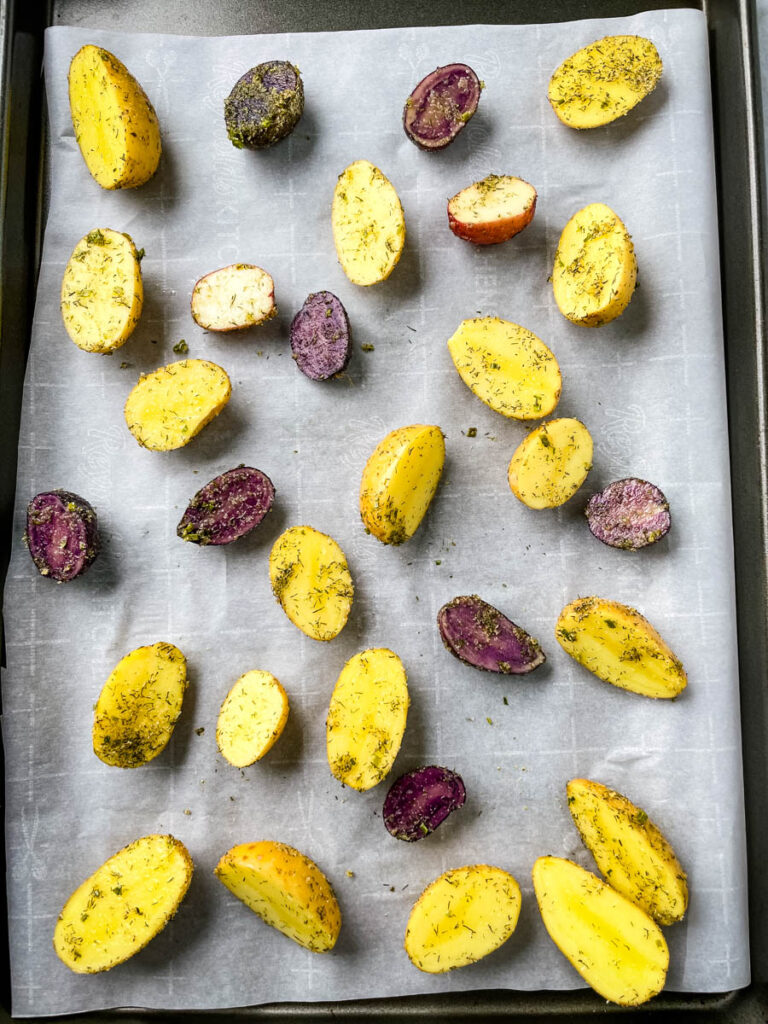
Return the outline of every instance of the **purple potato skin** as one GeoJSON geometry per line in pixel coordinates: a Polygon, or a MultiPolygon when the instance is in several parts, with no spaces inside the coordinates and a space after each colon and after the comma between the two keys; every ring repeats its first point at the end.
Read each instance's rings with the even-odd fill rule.
{"type": "Polygon", "coordinates": [[[41,575],[60,583],[70,581],[83,574],[93,562],[101,548],[95,509],[85,499],[69,491],[58,489],[37,494],[28,505],[26,528],[24,539],[34,563],[41,575]]]}
{"type": "Polygon", "coordinates": [[[448,146],[456,137],[469,119],[474,115],[479,102],[482,86],[476,74],[468,65],[457,63],[440,67],[420,81],[406,101],[403,116],[403,127],[408,138],[422,149],[437,150],[448,146]]]}
{"type": "Polygon", "coordinates": [[[653,484],[638,478],[626,478],[609,484],[604,490],[592,496],[587,505],[585,511],[590,531],[597,539],[610,546],[625,550],[635,551],[654,543],[667,534],[671,525],[671,519],[668,502],[661,490],[653,484]]]}
{"type": "Polygon", "coordinates": [[[340,300],[327,290],[309,295],[291,323],[290,332],[290,341],[292,356],[301,372],[311,379],[318,381],[325,380],[342,372],[348,364],[351,353],[351,333],[346,311],[340,300]]]}
{"type": "Polygon", "coordinates": [[[236,148],[260,149],[269,147],[286,137],[294,130],[302,115],[304,107],[304,96],[303,85],[298,68],[285,61],[268,61],[249,70],[236,83],[224,103],[224,114],[228,137],[236,148]]]}
{"type": "Polygon", "coordinates": [[[406,773],[396,780],[387,793],[383,808],[383,820],[386,828],[395,838],[409,842],[417,841],[432,833],[453,811],[464,805],[466,794],[464,783],[459,775],[447,768],[432,765],[415,769],[406,773]]]}
{"type": "Polygon", "coordinates": [[[228,544],[242,537],[260,524],[272,506],[275,495],[275,489],[270,479],[258,469],[240,466],[218,476],[207,484],[194,496],[177,527],[177,535],[184,540],[203,546],[228,544]]]}
{"type": "Polygon", "coordinates": [[[473,667],[486,671],[508,675],[518,675],[530,672],[545,662],[546,658],[537,641],[495,608],[476,595],[456,597],[440,609],[437,618],[438,627],[445,647],[460,660],[473,667]]]}

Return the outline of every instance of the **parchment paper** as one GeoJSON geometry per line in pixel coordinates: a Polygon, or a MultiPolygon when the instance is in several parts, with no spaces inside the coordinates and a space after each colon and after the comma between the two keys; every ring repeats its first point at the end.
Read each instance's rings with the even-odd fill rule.
{"type": "Polygon", "coordinates": [[[24,401],[13,558],[5,600],[9,664],[3,687],[13,1014],[50,1014],[113,1006],[196,1008],[489,988],[568,989],[582,983],[544,932],[532,893],[529,870],[538,854],[565,855],[591,866],[565,806],[564,783],[576,775],[597,779],[631,796],[666,830],[689,874],[692,900],[686,922],[670,929],[670,990],[728,990],[748,983],[745,865],[726,422],[708,58],[703,15],[680,11],[540,27],[470,27],[241,38],[182,38],[52,28],[46,35],[46,67],[53,183],[24,401]],[[505,467],[527,428],[491,412],[461,383],[444,344],[463,317],[499,315],[530,328],[555,350],[565,378],[558,414],[580,416],[595,437],[595,464],[584,490],[560,511],[528,511],[508,490],[505,467]],[[186,843],[197,865],[192,887],[175,920],[144,952],[106,975],[75,977],[50,948],[55,917],[72,890],[107,857],[139,835],[169,830],[186,843]],[[106,46],[127,64],[151,96],[162,124],[164,153],[158,176],[138,191],[103,192],[88,175],[72,134],[65,76],[70,56],[87,41],[106,46]],[[449,867],[479,862],[501,865],[519,878],[524,901],[518,930],[500,951],[474,966],[443,976],[423,976],[408,961],[401,944],[410,908],[424,886],[449,867]],[[346,658],[371,645],[397,650],[407,668],[412,703],[404,742],[390,779],[365,795],[344,789],[329,775],[323,725],[332,688],[346,658]],[[335,885],[345,920],[333,953],[315,956],[265,926],[214,879],[212,867],[232,844],[262,838],[285,840],[315,858],[335,885]],[[129,649],[161,639],[179,645],[189,660],[191,684],[172,743],[151,765],[131,771],[106,767],[91,750],[92,706],[110,670],[129,649]],[[553,639],[554,621],[565,602],[592,593],[638,606],[688,667],[689,688],[677,702],[655,702],[607,686],[573,663],[553,639]],[[79,237],[98,226],[127,231],[144,249],[145,311],[133,338],[111,358],[84,353],[71,344],[60,321],[58,291],[66,262],[79,237]],[[597,331],[572,326],[558,312],[547,280],[560,230],[575,211],[593,200],[608,203],[623,218],[636,243],[640,286],[623,317],[597,331]],[[662,84],[630,117],[599,131],[576,133],[558,123],[545,97],[549,74],[576,47],[621,31],[653,37],[665,62],[662,84]],[[390,429],[412,422],[438,423],[447,435],[447,471],[428,516],[414,540],[395,550],[364,534],[356,505],[365,458],[390,429]],[[140,449],[125,427],[122,405],[139,374],[171,361],[182,337],[192,357],[208,357],[226,367],[234,383],[231,404],[189,447],[165,455],[140,449]],[[285,527],[302,522],[330,533],[346,550],[357,589],[351,620],[334,643],[318,644],[294,629],[270,594],[267,567],[270,545],[285,527]],[[350,161],[364,157],[383,168],[403,200],[408,232],[404,255],[388,282],[364,290],[348,283],[335,258],[329,216],[335,178],[350,161]],[[549,662],[528,679],[497,678],[464,667],[442,648],[434,621],[442,602],[477,592],[541,640],[549,662]],[[86,577],[63,587],[38,576],[22,544],[24,508],[34,493],[55,486],[80,492],[98,508],[105,549],[86,577]],[[291,139],[264,153],[237,152],[225,136],[221,101],[245,69],[274,57],[294,60],[306,81],[306,113],[291,139]],[[252,536],[224,549],[202,549],[178,540],[174,530],[188,499],[213,476],[243,461],[267,472],[277,486],[277,509],[252,536]],[[284,736],[262,762],[240,773],[217,755],[214,726],[221,701],[237,677],[253,667],[273,671],[288,691],[292,711],[284,736]],[[672,503],[673,529],[666,541],[637,555],[605,548],[591,537],[581,513],[588,493],[629,474],[657,482],[672,503]],[[479,111],[453,146],[438,155],[420,152],[399,125],[404,99],[425,72],[465,59],[486,83],[479,111]],[[536,185],[540,200],[532,226],[507,245],[478,249],[453,237],[446,224],[445,199],[491,171],[516,174],[536,185]],[[235,260],[261,264],[275,277],[279,318],[241,335],[206,335],[189,318],[189,296],[198,276],[235,260]],[[389,781],[424,762],[448,765],[466,780],[467,805],[428,840],[407,846],[386,834],[380,812],[389,781]],[[329,288],[346,303],[356,348],[345,377],[319,385],[301,376],[289,355],[286,329],[308,292],[329,288]]]}

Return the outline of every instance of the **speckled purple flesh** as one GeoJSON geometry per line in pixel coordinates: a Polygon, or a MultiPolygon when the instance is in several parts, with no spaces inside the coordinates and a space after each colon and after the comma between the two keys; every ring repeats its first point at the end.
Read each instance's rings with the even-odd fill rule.
{"type": "Polygon", "coordinates": [[[28,505],[25,538],[31,556],[40,574],[58,582],[67,582],[84,573],[97,556],[100,546],[96,513],[90,503],[76,494],[62,489],[37,494],[28,505]]]}
{"type": "Polygon", "coordinates": [[[242,466],[221,474],[198,491],[190,503],[177,527],[177,535],[183,539],[201,545],[221,545],[230,543],[242,537],[260,524],[273,504],[275,491],[272,481],[258,469],[242,466]]]}
{"type": "Polygon", "coordinates": [[[290,343],[293,357],[298,367],[307,377],[318,381],[327,379],[343,371],[347,365],[351,354],[351,339],[348,317],[340,300],[327,290],[308,295],[302,307],[293,319],[290,330],[290,343]]]}
{"type": "Polygon", "coordinates": [[[504,674],[526,674],[547,660],[537,641],[495,608],[475,595],[457,597],[440,609],[437,618],[438,627],[444,644],[449,651],[466,664],[482,670],[504,674]]]}
{"type": "Polygon", "coordinates": [[[443,148],[452,142],[477,109],[481,92],[481,84],[474,71],[467,65],[458,63],[440,67],[425,77],[415,88],[406,102],[403,117],[403,127],[409,138],[421,148],[433,150],[443,148]]]}
{"type": "Polygon", "coordinates": [[[590,531],[597,539],[610,546],[627,550],[637,550],[660,540],[670,530],[671,520],[668,502],[660,489],[651,483],[637,478],[628,478],[611,483],[603,491],[591,496],[585,510],[590,531]]]}
{"type": "Polygon", "coordinates": [[[415,769],[397,779],[388,792],[384,802],[383,817],[385,828],[396,838],[410,842],[420,840],[432,832],[455,810],[464,805],[466,794],[464,783],[459,775],[447,768],[432,765],[415,769]]]}

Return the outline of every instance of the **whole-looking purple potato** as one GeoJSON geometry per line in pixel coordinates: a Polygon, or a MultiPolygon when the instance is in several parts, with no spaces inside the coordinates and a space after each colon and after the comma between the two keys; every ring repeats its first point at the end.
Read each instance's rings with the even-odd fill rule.
{"type": "Polygon", "coordinates": [[[325,380],[343,371],[348,364],[351,352],[351,336],[348,318],[344,306],[336,296],[326,290],[308,295],[303,305],[292,321],[290,331],[290,343],[293,357],[299,369],[308,377],[314,380],[325,380]]]}
{"type": "Polygon", "coordinates": [[[459,775],[447,768],[431,765],[409,771],[395,781],[389,790],[384,802],[383,819],[387,830],[396,838],[410,842],[419,840],[432,832],[455,810],[464,804],[466,793],[463,781],[459,775]]]}
{"type": "Polygon", "coordinates": [[[654,543],[666,535],[671,525],[669,505],[662,491],[652,483],[636,478],[628,478],[611,483],[602,491],[592,496],[587,504],[585,512],[590,530],[595,537],[609,546],[633,551],[654,543]]]}
{"type": "Polygon", "coordinates": [[[275,492],[272,482],[263,472],[250,467],[240,466],[218,476],[199,490],[190,503],[177,527],[177,535],[183,539],[201,545],[221,545],[230,543],[240,538],[259,525],[273,504],[275,492]]]}
{"type": "Polygon", "coordinates": [[[303,85],[298,68],[286,61],[268,61],[249,70],[239,79],[226,99],[224,106],[225,122],[229,139],[238,148],[250,148],[257,149],[269,147],[287,136],[294,130],[302,115],[304,106],[304,96],[303,85]]]}
{"type": "Polygon", "coordinates": [[[84,573],[97,556],[100,546],[97,517],[93,507],[83,498],[71,492],[58,489],[37,494],[28,505],[26,528],[24,539],[33,560],[40,574],[59,582],[67,582],[84,573]]]}
{"type": "Polygon", "coordinates": [[[438,627],[444,644],[451,653],[468,665],[484,670],[504,674],[523,674],[531,671],[547,660],[538,642],[499,611],[476,595],[456,597],[440,609],[437,618],[438,627]]]}
{"type": "Polygon", "coordinates": [[[443,148],[451,143],[475,112],[479,102],[482,86],[475,72],[467,64],[455,63],[438,68],[420,81],[406,101],[403,116],[403,126],[406,134],[415,144],[424,149],[434,150],[443,148]]]}

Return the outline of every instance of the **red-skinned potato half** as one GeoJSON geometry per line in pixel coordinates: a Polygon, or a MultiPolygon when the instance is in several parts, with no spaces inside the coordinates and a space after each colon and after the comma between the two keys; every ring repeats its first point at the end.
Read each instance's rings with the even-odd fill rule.
{"type": "Polygon", "coordinates": [[[535,212],[537,193],[534,187],[521,179],[512,176],[492,174],[459,192],[448,201],[448,215],[449,225],[454,234],[463,239],[479,245],[486,245],[504,242],[520,232],[531,222],[535,212]]]}

